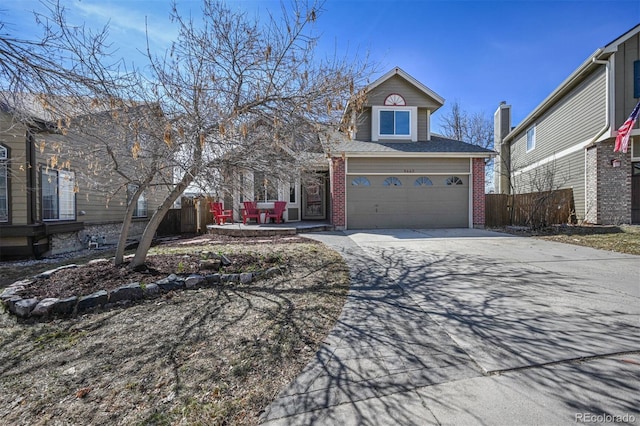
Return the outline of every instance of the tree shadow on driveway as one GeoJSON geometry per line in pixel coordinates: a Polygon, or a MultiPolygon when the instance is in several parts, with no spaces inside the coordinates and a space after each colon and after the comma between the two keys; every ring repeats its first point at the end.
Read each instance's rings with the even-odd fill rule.
{"type": "MultiPolygon", "coordinates": [[[[294,381],[268,409],[262,419],[283,424],[386,424],[416,424],[441,423],[446,413],[465,413],[458,421],[483,423],[483,413],[474,411],[473,400],[493,404],[501,393],[534,410],[552,402],[562,415],[539,416],[541,422],[575,421],[563,411],[590,410],[634,412],[640,370],[632,364],[625,364],[624,377],[619,377],[610,364],[585,364],[580,360],[640,351],[639,314],[638,300],[624,293],[580,282],[568,275],[518,262],[497,262],[490,256],[466,256],[455,250],[428,251],[395,244],[361,248],[348,239],[325,237],[325,241],[340,251],[350,267],[352,283],[348,299],[338,323],[305,372],[294,381]],[[597,395],[586,393],[578,395],[575,390],[585,388],[585,379],[604,390],[603,405],[598,404],[597,395]],[[606,397],[614,388],[621,393],[616,403],[606,397]],[[486,382],[498,390],[484,395],[486,382]],[[467,385],[474,393],[462,399],[467,385]]],[[[516,409],[506,403],[506,419],[516,409]]]]}

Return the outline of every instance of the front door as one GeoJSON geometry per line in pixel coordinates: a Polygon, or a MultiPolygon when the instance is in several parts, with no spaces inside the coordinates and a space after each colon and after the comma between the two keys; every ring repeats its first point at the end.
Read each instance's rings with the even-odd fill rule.
{"type": "Polygon", "coordinates": [[[632,163],[631,196],[631,224],[640,224],[640,162],[632,163]]]}
{"type": "Polygon", "coordinates": [[[303,183],[302,188],[302,220],[326,220],[326,177],[322,174],[317,174],[314,179],[309,180],[303,183]]]}

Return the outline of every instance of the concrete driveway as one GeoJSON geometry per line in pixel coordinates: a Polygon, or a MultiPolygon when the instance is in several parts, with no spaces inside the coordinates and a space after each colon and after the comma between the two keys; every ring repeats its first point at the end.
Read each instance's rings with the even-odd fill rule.
{"type": "Polygon", "coordinates": [[[319,234],[314,237],[341,251],[351,269],[352,287],[339,322],[308,367],[265,412],[262,420],[269,424],[491,424],[511,424],[640,423],[640,257],[479,230],[457,229],[453,230],[391,230],[319,234]]]}

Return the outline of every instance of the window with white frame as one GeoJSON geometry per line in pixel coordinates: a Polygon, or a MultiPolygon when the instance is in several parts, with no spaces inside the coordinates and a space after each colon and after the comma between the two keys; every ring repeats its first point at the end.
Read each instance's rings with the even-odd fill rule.
{"type": "MultiPolygon", "coordinates": [[[[147,217],[147,203],[144,191],[142,192],[139,197],[134,208],[133,215],[132,217],[136,218],[147,217]]],[[[134,194],[137,190],[138,186],[134,184],[129,184],[127,190],[128,188],[128,203],[132,199],[134,194]]]]}
{"type": "Polygon", "coordinates": [[[75,172],[50,169],[43,169],[41,174],[42,206],[42,219],[51,221],[56,220],[75,220],[75,209],[76,205],[75,188],[75,172]]]}
{"type": "Polygon", "coordinates": [[[409,111],[399,110],[380,110],[380,135],[409,136],[410,134],[410,122],[411,120],[409,111]]]}
{"type": "Polygon", "coordinates": [[[526,135],[526,151],[528,152],[534,149],[535,148],[536,138],[536,130],[535,126],[533,126],[527,130],[526,135]]]}
{"type": "Polygon", "coordinates": [[[631,147],[631,157],[632,161],[640,161],[640,137],[631,137],[630,143],[631,147]]]}
{"type": "Polygon", "coordinates": [[[7,164],[8,156],[8,149],[0,145],[0,222],[8,222],[8,170],[7,164]]]}
{"type": "Polygon", "coordinates": [[[400,139],[417,141],[417,107],[410,107],[374,106],[372,109],[372,139],[375,141],[382,139],[400,139]]]}

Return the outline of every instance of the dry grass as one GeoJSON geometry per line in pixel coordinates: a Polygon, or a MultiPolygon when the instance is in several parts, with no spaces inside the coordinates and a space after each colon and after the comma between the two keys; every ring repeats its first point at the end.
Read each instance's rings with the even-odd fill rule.
{"type": "MultiPolygon", "coordinates": [[[[296,243],[273,243],[249,246],[250,251],[288,258],[291,271],[287,275],[244,285],[238,283],[191,291],[182,291],[135,305],[47,323],[23,323],[4,312],[0,316],[0,424],[135,424],[146,425],[193,424],[256,424],[260,413],[309,361],[339,315],[348,289],[348,274],[346,266],[338,254],[317,243],[300,242],[296,243]]],[[[228,244],[223,251],[247,250],[246,244],[228,244]]],[[[188,251],[203,250],[197,244],[183,246],[188,251]]],[[[170,248],[179,254],[178,244],[170,248]]]]}
{"type": "Polygon", "coordinates": [[[620,226],[570,226],[549,228],[538,231],[530,235],[539,238],[559,242],[590,247],[605,250],[636,255],[640,255],[640,226],[634,225],[622,225],[620,226]]]}

